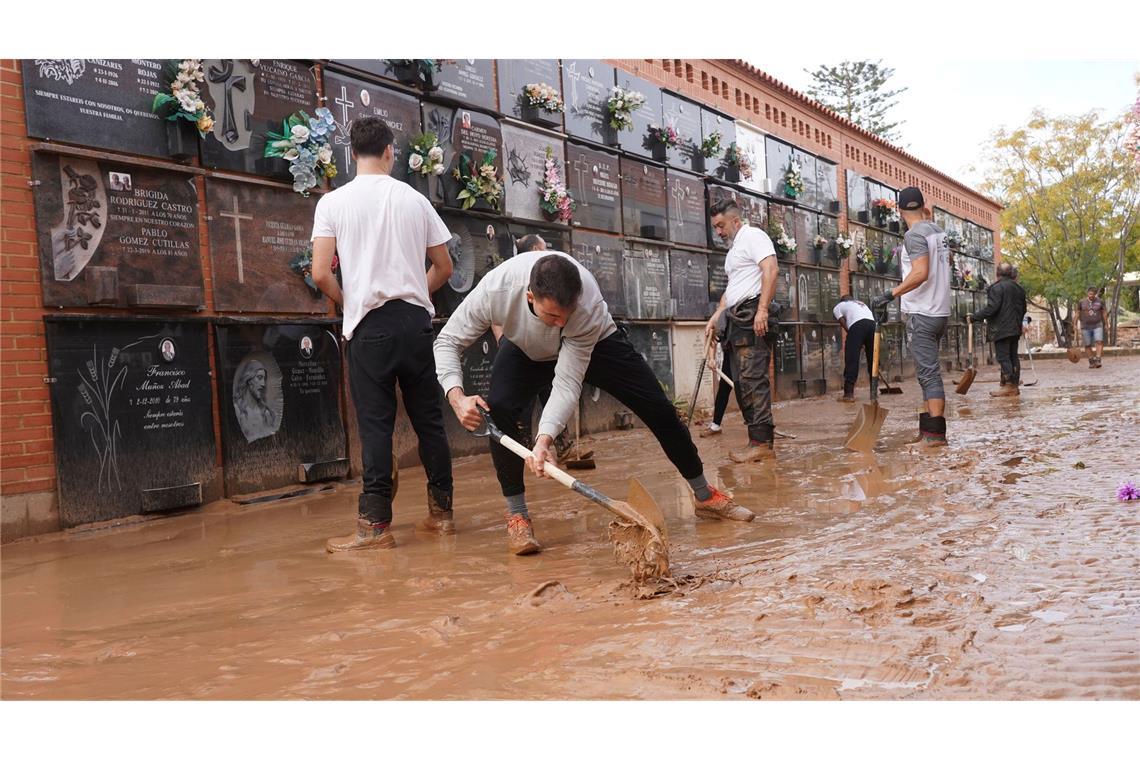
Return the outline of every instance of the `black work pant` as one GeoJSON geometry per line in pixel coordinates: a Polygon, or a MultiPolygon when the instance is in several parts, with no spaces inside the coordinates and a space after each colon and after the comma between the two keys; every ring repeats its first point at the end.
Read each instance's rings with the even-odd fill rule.
{"type": "Polygon", "coordinates": [[[451,455],[443,423],[441,390],[437,380],[433,350],[434,336],[429,313],[422,307],[395,299],[369,312],[355,329],[347,348],[351,394],[357,415],[363,462],[363,496],[360,501],[361,517],[372,522],[391,521],[392,479],[392,437],[397,408],[396,385],[398,381],[408,416],[419,441],[419,454],[427,476],[428,485],[440,506],[450,506],[453,488],[451,455]]]}
{"type": "Polygon", "coordinates": [[[1001,380],[1003,384],[1010,384],[1016,387],[1020,384],[1020,363],[1018,351],[1019,336],[1006,337],[994,341],[994,349],[995,355],[1001,369],[1001,380]]]}
{"type": "MultiPolygon", "coordinates": [[[[723,379],[719,379],[714,405],[713,423],[717,425],[721,425],[733,388],[723,379]]],[[[731,378],[733,374],[732,353],[731,347],[725,346],[723,353],[722,371],[724,375],[731,378]]]]}
{"type": "Polygon", "coordinates": [[[775,336],[772,330],[764,337],[752,335],[752,340],[746,342],[744,337],[732,339],[733,360],[736,373],[733,377],[737,400],[752,443],[772,443],[774,436],[774,423],[771,406],[771,387],[769,369],[771,350],[769,338],[775,336]]]}
{"type": "Polygon", "coordinates": [[[844,393],[852,392],[857,382],[860,360],[859,355],[861,349],[865,355],[869,377],[872,369],[875,324],[874,320],[863,319],[850,326],[846,337],[845,348],[844,393]]]}
{"type": "MultiPolygon", "coordinates": [[[[620,331],[596,343],[584,377],[586,382],[610,394],[643,421],[655,436],[668,458],[687,480],[703,474],[703,466],[690,434],[647,363],[620,331]]],[[[500,344],[492,369],[491,382],[487,400],[495,423],[506,434],[514,437],[513,433],[525,434],[534,399],[540,389],[552,382],[556,362],[534,362],[520,349],[505,338],[500,344]]],[[[504,497],[514,496],[525,492],[523,459],[492,440],[490,448],[497,475],[504,497]]],[[[530,448],[531,443],[528,436],[519,442],[530,448]]]]}

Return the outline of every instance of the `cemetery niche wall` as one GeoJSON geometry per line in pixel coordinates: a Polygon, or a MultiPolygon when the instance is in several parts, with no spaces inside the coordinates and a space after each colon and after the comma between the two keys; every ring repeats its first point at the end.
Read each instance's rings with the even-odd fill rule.
{"type": "Polygon", "coordinates": [[[562,141],[546,132],[504,124],[502,128],[503,162],[505,169],[505,213],[513,218],[544,221],[554,223],[559,221],[556,217],[545,212],[540,205],[541,191],[548,155],[564,184],[569,185],[564,157],[565,148],[562,141]]]}
{"type": "Polygon", "coordinates": [[[635,319],[664,320],[670,317],[671,296],[668,248],[627,241],[622,261],[626,308],[629,316],[635,319]]]}
{"type": "Polygon", "coordinates": [[[562,64],[562,77],[565,108],[565,126],[567,134],[597,143],[612,144],[617,134],[608,126],[610,117],[607,104],[616,80],[614,67],[599,60],[581,59],[563,59],[562,64]]]}
{"type": "Polygon", "coordinates": [[[629,236],[658,240],[664,240],[667,236],[667,193],[664,169],[641,162],[623,158],[621,160],[621,183],[623,226],[624,233],[629,236]]]}
{"type": "Polygon", "coordinates": [[[561,129],[563,124],[562,111],[550,111],[539,108],[529,107],[523,98],[524,89],[529,85],[545,86],[552,89],[560,100],[562,95],[560,65],[558,59],[498,59],[496,63],[499,100],[499,110],[503,113],[550,129],[561,129]]]}
{"type": "Polygon", "coordinates": [[[618,157],[610,153],[571,143],[566,146],[567,161],[566,166],[566,185],[576,203],[573,220],[574,225],[592,229],[618,233],[622,231],[621,183],[618,157]]]}
{"type": "Polygon", "coordinates": [[[624,268],[622,239],[618,236],[579,230],[572,232],[570,253],[584,266],[588,269],[595,278],[613,317],[628,316],[623,274],[624,268]]]}
{"type": "Polygon", "coordinates": [[[431,295],[437,318],[451,315],[471,290],[490,269],[515,254],[516,247],[507,225],[502,222],[448,212],[440,214],[444,223],[453,235],[447,246],[453,265],[453,272],[447,283],[431,295]]]}
{"type": "Polygon", "coordinates": [[[408,180],[408,146],[412,138],[421,131],[420,101],[414,96],[387,88],[325,68],[323,72],[323,88],[327,105],[336,123],[331,141],[338,171],[331,181],[332,187],[341,187],[356,176],[356,165],[352,158],[349,128],[353,120],[362,116],[379,116],[394,132],[394,161],[391,177],[404,181],[408,180]]]}

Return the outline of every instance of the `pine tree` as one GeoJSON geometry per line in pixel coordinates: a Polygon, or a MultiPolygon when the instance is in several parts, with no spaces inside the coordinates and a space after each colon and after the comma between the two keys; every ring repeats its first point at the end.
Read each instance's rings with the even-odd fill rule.
{"type": "Polygon", "coordinates": [[[888,112],[898,103],[893,99],[908,89],[887,90],[885,85],[896,70],[883,66],[881,59],[877,61],[844,61],[835,66],[822,65],[814,71],[804,70],[813,77],[814,83],[808,90],[808,95],[868,131],[888,141],[896,142],[900,139],[896,129],[904,121],[888,121],[888,112]]]}

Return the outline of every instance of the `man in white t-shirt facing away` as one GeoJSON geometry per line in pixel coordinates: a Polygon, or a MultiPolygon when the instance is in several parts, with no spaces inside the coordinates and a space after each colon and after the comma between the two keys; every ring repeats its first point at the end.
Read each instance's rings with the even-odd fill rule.
{"type": "Polygon", "coordinates": [[[950,267],[949,250],[944,231],[931,221],[932,213],[927,209],[921,191],[915,187],[908,187],[900,191],[898,204],[903,221],[906,225],[901,263],[903,279],[900,284],[872,300],[872,311],[877,313],[896,297],[900,297],[901,309],[905,319],[908,342],[914,359],[926,409],[919,417],[919,441],[928,446],[946,446],[945,395],[938,356],[939,343],[946,330],[951,310],[950,267]]]}
{"type": "Polygon", "coordinates": [[[395,546],[391,531],[393,488],[392,436],[397,406],[395,390],[398,381],[406,411],[419,440],[419,452],[427,477],[428,516],[417,527],[438,534],[455,533],[452,508],[453,489],[451,455],[443,424],[440,389],[435,381],[432,320],[435,312],[429,295],[445,283],[453,270],[446,243],[453,237],[425,196],[390,175],[394,161],[393,132],[381,118],[370,116],[353,120],[349,136],[358,174],[349,183],[323,196],[317,204],[313,229],[313,280],[322,291],[343,308],[343,325],[352,398],[357,414],[364,471],[356,533],[341,539],[330,539],[325,546],[331,552],[395,546]],[[335,253],[339,258],[343,291],[330,267],[335,253]],[[425,253],[432,266],[425,273],[425,253]]]}
{"type": "Polygon", "coordinates": [[[749,443],[748,448],[728,453],[734,462],[750,462],[773,458],[774,423],[771,408],[770,358],[776,329],[769,329],[769,308],[774,297],[778,271],[774,247],[768,235],[761,230],[751,226],[743,219],[739,206],[733,200],[725,199],[712,204],[709,211],[714,230],[732,245],[726,256],[725,269],[728,279],[724,295],[706,327],[706,334],[723,331],[728,349],[732,351],[736,397],[748,429],[749,443]]]}
{"type": "Polygon", "coordinates": [[[875,321],[872,311],[861,301],[854,299],[850,294],[842,296],[834,308],[833,314],[846,334],[845,343],[845,361],[843,394],[838,400],[844,402],[855,402],[854,389],[858,376],[861,349],[865,355],[870,377],[873,353],[875,321]]]}

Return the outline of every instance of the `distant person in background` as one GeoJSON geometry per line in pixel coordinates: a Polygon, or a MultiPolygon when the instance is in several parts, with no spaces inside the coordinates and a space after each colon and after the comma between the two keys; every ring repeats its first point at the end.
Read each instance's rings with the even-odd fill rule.
{"type": "Polygon", "coordinates": [[[858,375],[861,350],[865,354],[869,377],[872,369],[875,323],[873,311],[861,301],[855,299],[850,295],[843,295],[834,308],[833,313],[846,335],[844,352],[845,356],[843,394],[838,400],[842,402],[855,402],[854,390],[858,375]]]}
{"type": "Polygon", "coordinates": [[[1102,357],[1105,325],[1107,324],[1107,309],[1098,294],[1097,287],[1089,286],[1086,292],[1086,298],[1081,300],[1078,307],[1083,341],[1090,368],[1100,368],[1102,364],[1102,357]]]}
{"type": "Polygon", "coordinates": [[[944,231],[931,221],[932,212],[926,208],[922,192],[914,186],[900,190],[898,206],[906,228],[901,262],[903,279],[901,283],[872,300],[871,307],[876,314],[896,297],[900,297],[901,308],[906,324],[907,337],[915,363],[926,410],[919,416],[919,442],[927,446],[946,446],[945,394],[938,354],[940,341],[946,331],[951,311],[951,297],[949,251],[944,231]]]}
{"type": "Polygon", "coordinates": [[[1000,389],[989,393],[993,397],[1016,396],[1020,395],[1020,364],[1017,345],[1024,330],[1023,322],[1027,309],[1025,292],[1015,280],[1013,265],[1002,261],[996,268],[997,281],[987,289],[987,305],[968,316],[968,320],[976,322],[985,320],[988,324],[988,340],[994,343],[994,352],[1001,369],[1000,389]]]}

